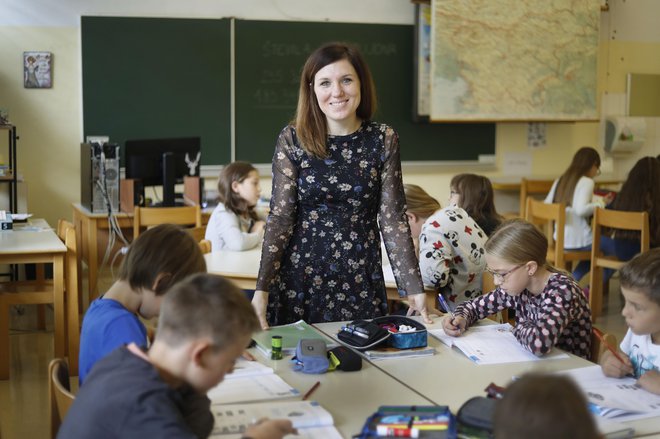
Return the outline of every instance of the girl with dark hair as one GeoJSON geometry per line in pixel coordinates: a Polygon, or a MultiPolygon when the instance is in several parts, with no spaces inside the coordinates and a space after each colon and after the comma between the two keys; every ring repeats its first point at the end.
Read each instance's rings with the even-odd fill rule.
{"type": "Polygon", "coordinates": [[[477,223],[489,237],[504,219],[497,212],[494,203],[494,196],[491,182],[488,178],[480,175],[464,173],[454,176],[450,183],[450,196],[449,203],[457,206],[465,210],[477,223]]]}

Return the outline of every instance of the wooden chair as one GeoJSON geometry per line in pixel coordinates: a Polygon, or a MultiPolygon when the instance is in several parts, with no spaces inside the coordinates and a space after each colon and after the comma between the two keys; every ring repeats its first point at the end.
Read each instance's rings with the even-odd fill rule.
{"type": "Polygon", "coordinates": [[[520,201],[519,214],[520,218],[526,218],[527,198],[532,195],[545,197],[550,191],[554,182],[553,180],[529,180],[526,178],[522,178],[520,188],[520,201]]]}
{"type": "Polygon", "coordinates": [[[591,340],[591,362],[598,363],[602,354],[606,350],[608,345],[615,349],[618,349],[618,343],[616,338],[613,334],[605,333],[602,335],[604,342],[595,334],[597,328],[594,327],[594,331],[592,331],[591,340]]]}
{"type": "MultiPolygon", "coordinates": [[[[493,275],[488,272],[484,270],[482,274],[482,294],[486,294],[496,289],[496,286],[494,282],[493,275]]],[[[488,318],[499,323],[505,323],[509,322],[509,313],[507,308],[499,313],[489,316],[488,318]]]]}
{"type": "Polygon", "coordinates": [[[567,270],[572,262],[591,259],[591,251],[577,251],[564,249],[565,209],[564,203],[552,203],[548,204],[528,196],[527,202],[527,206],[525,219],[530,222],[538,226],[546,236],[548,243],[547,260],[551,262],[555,267],[567,270]]]}
{"type": "Polygon", "coordinates": [[[640,231],[640,252],[647,252],[650,247],[650,236],[648,212],[630,212],[596,208],[594,212],[592,227],[593,231],[593,241],[591,255],[591,263],[589,303],[591,308],[593,322],[602,312],[603,282],[603,268],[618,269],[626,263],[613,256],[604,256],[600,249],[600,242],[603,235],[603,228],[623,230],[640,231]]]}
{"type": "Polygon", "coordinates": [[[204,254],[210,253],[212,248],[211,247],[211,241],[204,239],[203,239],[199,241],[199,245],[202,252],[204,254]]]}
{"type": "Polygon", "coordinates": [[[197,242],[201,241],[205,239],[206,225],[202,225],[201,227],[197,227],[187,228],[186,231],[191,234],[191,235],[197,242]]]}
{"type": "Polygon", "coordinates": [[[136,207],[134,211],[133,226],[134,224],[134,239],[138,237],[143,227],[144,228],[166,223],[173,224],[197,227],[202,227],[202,218],[200,205],[194,206],[172,207],[146,208],[136,207]]]}
{"type": "Polygon", "coordinates": [[[68,366],[65,360],[60,358],[56,358],[50,361],[48,372],[49,408],[51,429],[51,437],[55,438],[62,422],[73,402],[75,398],[71,391],[68,366]]]}

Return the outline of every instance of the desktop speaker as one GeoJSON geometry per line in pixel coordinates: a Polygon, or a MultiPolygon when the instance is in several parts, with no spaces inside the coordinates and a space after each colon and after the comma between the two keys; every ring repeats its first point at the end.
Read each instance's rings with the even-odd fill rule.
{"type": "Polygon", "coordinates": [[[81,204],[93,213],[108,213],[109,208],[116,213],[119,208],[119,145],[106,143],[81,143],[81,204]]]}

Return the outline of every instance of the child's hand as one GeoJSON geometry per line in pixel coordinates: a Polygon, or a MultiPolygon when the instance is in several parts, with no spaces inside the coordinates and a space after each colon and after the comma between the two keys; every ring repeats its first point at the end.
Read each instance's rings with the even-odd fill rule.
{"type": "Polygon", "coordinates": [[[268,303],[268,292],[260,290],[256,290],[253,297],[252,301],[252,305],[258,318],[262,328],[262,330],[268,330],[269,328],[266,317],[266,311],[268,303]]]}
{"type": "Polygon", "coordinates": [[[632,364],[627,356],[620,352],[620,357],[625,361],[623,362],[617,358],[608,350],[607,350],[602,354],[600,362],[604,375],[609,377],[620,378],[627,375],[632,375],[634,372],[632,364]]]}
{"type": "Polygon", "coordinates": [[[656,394],[660,394],[660,372],[654,370],[648,371],[643,374],[638,381],[638,384],[644,389],[652,393],[656,394]]]}
{"type": "Polygon", "coordinates": [[[442,325],[445,333],[451,336],[457,337],[461,335],[465,330],[467,326],[467,322],[465,318],[461,316],[456,316],[446,315],[442,321],[442,325]]]}
{"type": "Polygon", "coordinates": [[[293,428],[291,421],[286,419],[277,419],[273,420],[265,419],[261,419],[256,424],[249,427],[245,431],[244,436],[254,439],[280,439],[289,434],[297,434],[297,430],[293,428]]]}
{"type": "Polygon", "coordinates": [[[265,224],[265,221],[258,220],[260,221],[256,221],[252,226],[250,230],[251,233],[256,233],[264,231],[266,223],[265,224]]]}

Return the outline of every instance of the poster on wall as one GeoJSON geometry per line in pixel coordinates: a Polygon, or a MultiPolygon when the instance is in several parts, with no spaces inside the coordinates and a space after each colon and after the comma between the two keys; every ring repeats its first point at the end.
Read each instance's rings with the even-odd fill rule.
{"type": "Polygon", "coordinates": [[[52,88],[52,52],[34,51],[23,52],[24,88],[52,88]]]}

